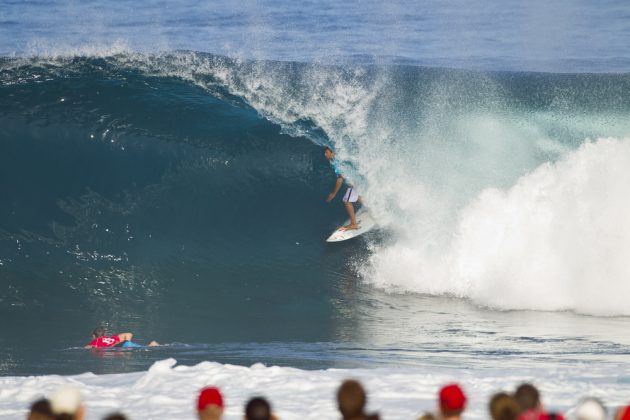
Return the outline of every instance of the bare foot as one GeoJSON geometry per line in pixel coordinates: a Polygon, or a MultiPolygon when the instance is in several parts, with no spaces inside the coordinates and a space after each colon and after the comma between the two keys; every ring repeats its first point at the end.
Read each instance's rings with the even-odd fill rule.
{"type": "Polygon", "coordinates": [[[360,226],[357,224],[351,224],[344,226],[339,229],[343,231],[351,230],[355,230],[359,229],[360,226]]]}
{"type": "Polygon", "coordinates": [[[152,341],[147,345],[151,347],[157,346],[161,346],[160,345],[159,343],[155,341],[152,341]]]}

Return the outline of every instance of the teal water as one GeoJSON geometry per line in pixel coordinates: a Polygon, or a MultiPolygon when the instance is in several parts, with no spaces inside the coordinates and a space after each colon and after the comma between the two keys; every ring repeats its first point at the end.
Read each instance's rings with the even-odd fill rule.
{"type": "Polygon", "coordinates": [[[145,369],[154,361],[173,356],[181,362],[215,361],[243,364],[261,362],[309,368],[340,366],[455,364],[484,366],[498,359],[543,358],[542,363],[581,362],[616,363],[628,354],[627,317],[601,318],[564,313],[506,312],[479,308],[475,302],[414,294],[399,289],[392,295],[374,286],[362,270],[383,244],[397,243],[396,231],[387,226],[359,240],[330,247],[323,240],[345,218],[341,203],[324,201],[335,180],[321,147],[331,143],[368,175],[363,182],[374,182],[374,175],[396,173],[400,184],[421,178],[428,185],[459,197],[454,210],[487,186],[511,185],[516,178],[580,145],[588,137],[625,135],[628,129],[630,79],[626,75],[556,74],[458,71],[407,66],[386,67],[367,65],[328,66],[270,62],[240,62],[213,55],[183,53],[168,55],[120,55],[107,58],[4,59],[0,71],[0,194],[0,263],[3,375],[93,372],[109,373],[145,369]],[[487,171],[477,172],[471,148],[488,151],[464,134],[471,115],[482,115],[535,129],[539,137],[509,139],[487,171]],[[322,80],[336,83],[337,94],[357,106],[365,97],[370,130],[394,130],[382,156],[366,166],[363,153],[371,148],[370,137],[348,137],[362,120],[348,110],[330,114],[322,80]],[[156,339],[169,345],[159,350],[94,354],[80,349],[89,339],[90,330],[103,323],[113,331],[132,330],[140,342],[156,339]],[[420,158],[408,162],[401,154],[421,151],[420,158]],[[528,140],[526,155],[516,145],[528,140]],[[464,180],[453,176],[455,170],[466,175],[464,180]],[[435,137],[437,119],[443,134],[435,137]],[[446,150],[452,160],[440,160],[446,150]]]}

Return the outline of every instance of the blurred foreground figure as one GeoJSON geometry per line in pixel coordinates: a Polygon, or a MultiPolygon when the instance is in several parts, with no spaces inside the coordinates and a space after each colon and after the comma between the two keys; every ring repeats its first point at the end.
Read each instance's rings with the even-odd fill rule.
{"type": "Polygon", "coordinates": [[[520,412],[520,408],[514,397],[504,392],[500,392],[492,396],[489,405],[489,410],[492,420],[516,420],[518,417],[520,412]]]}
{"type": "Polygon", "coordinates": [[[51,408],[56,420],[83,420],[85,417],[85,410],[82,404],[79,391],[75,388],[68,385],[64,385],[57,389],[57,391],[50,397],[51,408]]]}
{"type": "Polygon", "coordinates": [[[250,399],[246,406],[245,411],[245,419],[248,420],[278,420],[272,413],[271,407],[269,403],[265,398],[259,397],[254,398],[250,399]]]}
{"type": "Polygon", "coordinates": [[[367,401],[367,397],[363,388],[359,382],[355,380],[347,380],[342,383],[338,390],[337,395],[338,408],[344,420],[379,420],[379,414],[373,414],[369,415],[365,413],[365,408],[367,401]]]}
{"type": "Polygon", "coordinates": [[[443,387],[439,393],[439,409],[441,414],[440,417],[444,420],[450,419],[451,420],[460,420],[465,408],[467,399],[461,387],[457,384],[451,384],[443,387]]]}
{"type": "Polygon", "coordinates": [[[207,387],[202,389],[199,395],[197,403],[197,408],[198,418],[201,420],[219,420],[223,414],[224,406],[223,398],[218,388],[214,387],[207,387]]]}
{"type": "Polygon", "coordinates": [[[576,420],[606,420],[607,416],[607,411],[605,407],[601,401],[595,398],[589,398],[584,398],[579,401],[575,411],[575,416],[576,420]]]}

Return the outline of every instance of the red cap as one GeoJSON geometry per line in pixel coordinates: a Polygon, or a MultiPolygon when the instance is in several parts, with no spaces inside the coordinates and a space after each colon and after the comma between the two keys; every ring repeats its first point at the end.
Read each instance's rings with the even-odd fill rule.
{"type": "Polygon", "coordinates": [[[211,405],[215,405],[222,409],[224,405],[222,396],[218,388],[214,387],[207,387],[202,390],[199,395],[197,406],[198,411],[200,411],[211,405]]]}
{"type": "Polygon", "coordinates": [[[625,407],[624,407],[621,409],[621,413],[619,419],[622,420],[630,420],[630,405],[625,407]]]}
{"type": "Polygon", "coordinates": [[[441,408],[451,411],[455,411],[464,409],[466,402],[466,397],[463,392],[460,386],[456,384],[451,384],[443,387],[440,391],[439,396],[441,408]]]}

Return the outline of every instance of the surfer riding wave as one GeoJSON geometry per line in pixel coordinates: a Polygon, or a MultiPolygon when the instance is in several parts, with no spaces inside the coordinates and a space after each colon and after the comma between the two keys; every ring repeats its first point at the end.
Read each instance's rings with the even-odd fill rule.
{"type": "MultiPolygon", "coordinates": [[[[347,188],[342,200],[349,216],[350,222],[349,224],[342,227],[339,229],[346,230],[354,230],[359,229],[359,225],[357,222],[353,203],[357,202],[361,203],[361,198],[355,188],[351,185],[347,185],[347,188]]],[[[338,163],[335,159],[335,154],[331,148],[325,146],[324,153],[326,158],[330,163],[334,171],[337,178],[332,192],[327,196],[327,202],[331,202],[335,197],[341,188],[344,182],[344,178],[341,173],[338,163]]]]}

